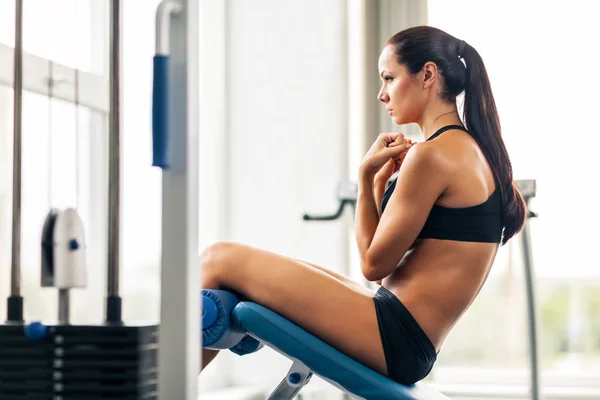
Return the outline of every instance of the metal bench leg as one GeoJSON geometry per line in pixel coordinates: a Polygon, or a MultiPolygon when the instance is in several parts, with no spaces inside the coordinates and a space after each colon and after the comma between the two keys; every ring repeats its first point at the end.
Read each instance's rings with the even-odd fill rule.
{"type": "Polygon", "coordinates": [[[293,363],[286,376],[269,396],[266,400],[290,400],[294,398],[306,384],[308,384],[313,374],[309,368],[302,363],[296,360],[293,363]]]}

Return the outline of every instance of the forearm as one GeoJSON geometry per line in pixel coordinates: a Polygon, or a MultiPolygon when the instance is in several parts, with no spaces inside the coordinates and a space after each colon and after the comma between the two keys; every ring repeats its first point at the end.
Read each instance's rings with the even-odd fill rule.
{"type": "Polygon", "coordinates": [[[376,175],[373,182],[374,187],[373,194],[379,217],[381,214],[381,209],[382,199],[385,192],[387,188],[387,184],[388,180],[380,178],[376,175]]]}
{"type": "Polygon", "coordinates": [[[375,174],[365,169],[361,168],[359,175],[355,222],[355,234],[361,263],[365,262],[367,253],[372,241],[379,222],[379,214],[377,202],[375,199],[375,185],[374,178],[375,174]]]}

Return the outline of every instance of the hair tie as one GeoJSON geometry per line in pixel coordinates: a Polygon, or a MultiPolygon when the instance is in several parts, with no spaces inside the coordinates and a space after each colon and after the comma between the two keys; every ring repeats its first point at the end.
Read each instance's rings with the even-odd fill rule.
{"type": "Polygon", "coordinates": [[[458,57],[460,58],[464,58],[464,53],[466,42],[463,40],[462,39],[459,43],[458,50],[458,57]]]}

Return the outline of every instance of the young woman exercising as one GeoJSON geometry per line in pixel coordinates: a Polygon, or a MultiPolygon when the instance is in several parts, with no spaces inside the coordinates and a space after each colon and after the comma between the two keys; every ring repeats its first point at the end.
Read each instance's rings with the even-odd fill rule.
{"type": "MultiPolygon", "coordinates": [[[[504,244],[522,228],[525,220],[525,204],[514,184],[511,163],[501,136],[500,123],[484,63],[476,50],[468,44],[436,28],[421,26],[401,31],[388,40],[379,58],[379,68],[382,85],[378,98],[386,107],[395,124],[418,123],[425,140],[415,144],[396,133],[381,133],[366,155],[360,167],[355,228],[362,272],[367,279],[383,285],[375,292],[341,275],[322,267],[242,244],[222,242],[210,246],[202,253],[202,288],[232,290],[280,314],[349,356],[400,383],[411,384],[427,376],[448,333],[474,300],[488,276],[499,246],[504,244]],[[463,120],[458,115],[456,97],[464,91],[465,97],[463,120]],[[399,175],[388,188],[386,183],[397,170],[399,175]]],[[[203,368],[216,356],[217,351],[203,349],[203,368]]]]}

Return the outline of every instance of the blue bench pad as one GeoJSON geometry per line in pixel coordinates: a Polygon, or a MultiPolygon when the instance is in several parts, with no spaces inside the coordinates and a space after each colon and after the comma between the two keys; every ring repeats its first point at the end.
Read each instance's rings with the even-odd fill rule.
{"type": "Polygon", "coordinates": [[[427,400],[448,400],[447,397],[421,383],[414,385],[406,386],[398,383],[378,373],[349,357],[280,315],[256,303],[243,301],[236,305],[232,313],[234,323],[265,344],[293,359],[299,360],[319,376],[335,386],[358,397],[370,400],[393,400],[404,399],[427,400]]]}

